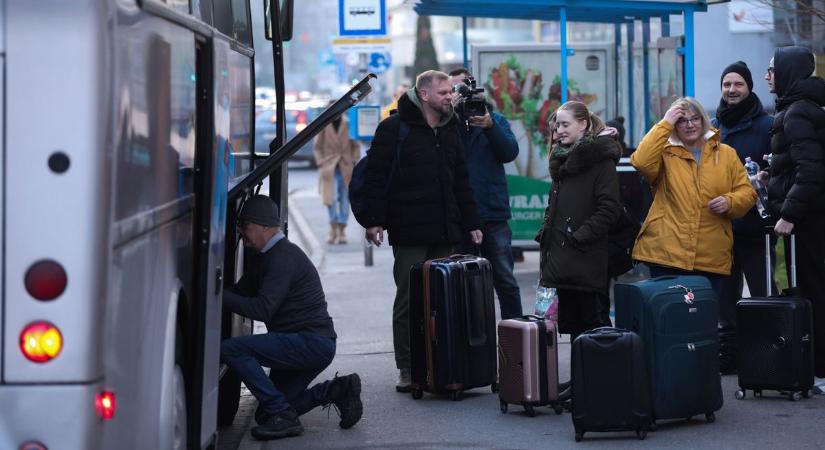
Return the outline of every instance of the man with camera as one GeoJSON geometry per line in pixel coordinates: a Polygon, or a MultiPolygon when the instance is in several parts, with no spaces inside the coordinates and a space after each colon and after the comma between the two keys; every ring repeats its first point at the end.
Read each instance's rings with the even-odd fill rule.
{"type": "Polygon", "coordinates": [[[397,289],[393,309],[393,340],[396,364],[400,372],[396,391],[410,392],[409,275],[411,266],[415,263],[452,254],[464,237],[479,245],[483,240],[459,135],[459,125],[451,104],[452,97],[448,74],[430,69],[418,75],[414,86],[398,99],[398,112],[379,123],[369,150],[364,180],[366,189],[364,225],[368,242],[380,247],[386,228],[394,259],[393,274],[397,289]]]}
{"type": "MultiPolygon", "coordinates": [[[[475,80],[467,69],[462,68],[450,71],[450,82],[453,86],[453,104],[461,122],[460,130],[470,180],[482,225],[484,240],[480,247],[481,256],[489,260],[493,270],[493,284],[498,297],[502,320],[522,316],[520,290],[513,273],[513,260],[511,244],[511,231],[507,222],[511,217],[504,165],[517,157],[519,150],[517,142],[508,122],[501,114],[492,111],[492,106],[485,99],[480,88],[475,88],[475,80]]],[[[476,246],[465,237],[462,248],[465,253],[477,253],[476,246]]]]}

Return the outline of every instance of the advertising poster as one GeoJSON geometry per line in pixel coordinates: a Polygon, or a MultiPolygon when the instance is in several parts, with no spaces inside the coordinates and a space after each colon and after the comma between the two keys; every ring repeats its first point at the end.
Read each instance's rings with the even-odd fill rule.
{"type": "MultiPolygon", "coordinates": [[[[561,104],[560,52],[558,45],[537,44],[508,46],[498,45],[481,45],[473,47],[473,71],[495,109],[508,119],[519,145],[519,154],[515,161],[505,165],[510,201],[513,217],[510,223],[514,241],[531,241],[541,225],[551,183],[548,164],[547,121],[561,104]]],[[[611,64],[612,47],[605,45],[576,46],[574,55],[568,57],[568,99],[584,102],[590,110],[607,120],[613,117],[615,101],[613,89],[608,89],[612,69],[611,64]]]]}

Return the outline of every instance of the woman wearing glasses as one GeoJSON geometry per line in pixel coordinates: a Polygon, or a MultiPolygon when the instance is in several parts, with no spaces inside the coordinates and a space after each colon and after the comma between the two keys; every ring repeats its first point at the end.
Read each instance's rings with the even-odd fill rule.
{"type": "Polygon", "coordinates": [[[631,157],[631,163],[650,183],[654,198],[651,208],[639,234],[633,252],[634,259],[648,263],[652,276],[696,274],[707,277],[718,295],[720,280],[731,273],[733,233],[730,220],[742,217],[756,203],[756,195],[750,183],[745,169],[733,148],[721,143],[717,130],[711,128],[709,119],[702,105],[693,98],[680,98],[673,103],[663,119],[649,131],[631,157]]]}

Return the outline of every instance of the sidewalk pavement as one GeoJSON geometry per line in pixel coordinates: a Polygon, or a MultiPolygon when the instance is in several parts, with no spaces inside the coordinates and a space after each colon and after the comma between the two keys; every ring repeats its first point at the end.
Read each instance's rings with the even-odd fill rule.
{"type": "MultiPolygon", "coordinates": [[[[255,424],[250,418],[256,401],[246,396],[232,430],[245,429],[239,448],[243,450],[265,450],[285,448],[317,449],[406,448],[424,449],[489,448],[501,449],[546,447],[563,448],[599,447],[606,448],[721,448],[728,449],[823,448],[822,428],[825,423],[825,401],[821,395],[801,402],[790,402],[767,392],[765,399],[734,400],[736,376],[723,377],[724,406],[714,424],[705,424],[703,419],[663,424],[644,441],[638,441],[632,433],[591,433],[580,443],[574,443],[570,413],[558,417],[547,408],[537,408],[537,418],[529,418],[516,406],[511,405],[509,414],[499,413],[498,397],[485,388],[468,391],[460,402],[426,394],[422,400],[414,401],[408,395],[395,393],[393,387],[397,376],[392,351],[391,315],[395,288],[392,279],[392,254],[387,245],[374,249],[374,267],[364,267],[362,230],[352,219],[347,230],[348,244],[330,245],[319,241],[327,232],[326,212],[316,194],[308,190],[293,193],[290,197],[291,240],[301,245],[318,265],[332,317],[339,336],[337,354],[331,366],[319,376],[319,381],[356,371],[362,376],[364,411],[363,419],[351,430],[340,430],[336,412],[318,408],[301,417],[306,432],[300,437],[264,442],[254,440],[247,429],[255,424]]],[[[526,262],[517,264],[516,276],[522,289],[522,301],[525,311],[531,311],[538,268],[538,254],[526,251],[526,262]]],[[[561,380],[569,379],[570,345],[565,335],[559,344],[559,371],[561,380]]]]}

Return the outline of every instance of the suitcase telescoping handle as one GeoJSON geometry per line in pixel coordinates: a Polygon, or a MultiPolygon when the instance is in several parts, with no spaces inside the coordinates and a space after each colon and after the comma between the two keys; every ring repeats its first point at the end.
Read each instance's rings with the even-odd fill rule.
{"type": "MultiPolygon", "coordinates": [[[[772,278],[770,244],[770,233],[773,232],[773,228],[767,227],[768,231],[765,234],[765,259],[766,281],[766,291],[768,296],[772,296],[771,282],[772,278]]],[[[790,278],[790,287],[792,288],[797,287],[796,266],[795,234],[790,234],[790,278]]]]}

